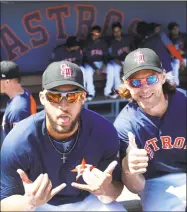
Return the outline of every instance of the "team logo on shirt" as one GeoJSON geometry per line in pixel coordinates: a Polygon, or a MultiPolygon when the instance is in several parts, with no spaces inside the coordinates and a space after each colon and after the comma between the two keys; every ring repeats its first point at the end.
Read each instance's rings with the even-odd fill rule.
{"type": "Polygon", "coordinates": [[[62,64],[60,65],[61,71],[61,75],[65,78],[67,78],[72,77],[72,73],[73,73],[71,68],[66,64],[62,64]]]}
{"type": "Polygon", "coordinates": [[[139,52],[134,53],[135,62],[137,62],[139,64],[145,63],[144,55],[141,51],[137,51],[139,52]]]}
{"type": "Polygon", "coordinates": [[[78,180],[81,175],[82,177],[83,172],[87,170],[91,170],[90,171],[94,168],[95,168],[95,166],[88,164],[87,164],[85,159],[83,157],[81,164],[76,166],[75,169],[71,170],[71,172],[77,172],[76,181],[78,180]]]}

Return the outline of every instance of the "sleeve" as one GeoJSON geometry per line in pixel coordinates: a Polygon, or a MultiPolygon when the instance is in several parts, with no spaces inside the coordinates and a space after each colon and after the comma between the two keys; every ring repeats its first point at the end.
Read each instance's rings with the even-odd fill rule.
{"type": "Polygon", "coordinates": [[[89,46],[85,46],[84,50],[83,48],[83,53],[84,57],[83,55],[84,59],[84,63],[87,63],[89,65],[95,70],[97,69],[96,65],[94,64],[91,58],[89,58],[88,54],[89,56],[89,51],[90,51],[88,47],[89,46]]]}
{"type": "Polygon", "coordinates": [[[165,46],[169,51],[172,56],[180,60],[181,61],[183,60],[181,55],[179,51],[175,48],[172,42],[165,33],[161,32],[163,33],[160,33],[161,39],[165,46]]]}
{"type": "Polygon", "coordinates": [[[120,181],[121,181],[121,167],[119,159],[119,149],[120,145],[116,130],[114,129],[112,130],[111,128],[110,133],[109,135],[108,133],[107,139],[105,138],[106,142],[107,140],[108,145],[105,144],[105,148],[107,145],[107,150],[106,148],[105,153],[100,163],[98,168],[103,171],[107,168],[110,163],[114,161],[117,161],[118,163],[113,172],[113,180],[120,181]],[[108,139],[109,138],[111,139],[108,139]]]}
{"type": "Polygon", "coordinates": [[[133,132],[133,130],[131,124],[129,120],[124,118],[119,115],[116,119],[114,123],[114,127],[116,128],[118,135],[118,137],[120,141],[120,152],[119,150],[120,158],[120,163],[126,155],[126,150],[128,147],[129,141],[128,136],[128,132],[133,132]]]}
{"type": "Polygon", "coordinates": [[[29,113],[31,112],[25,109],[18,108],[16,109],[15,109],[11,111],[10,112],[8,116],[9,123],[8,123],[12,130],[12,128],[13,128],[15,124],[28,117],[32,114],[29,113]]]}
{"type": "Polygon", "coordinates": [[[1,200],[10,196],[17,194],[23,195],[24,193],[24,188],[21,180],[18,173],[17,174],[17,169],[19,168],[23,170],[27,173],[29,168],[30,160],[27,154],[23,154],[23,148],[24,147],[20,146],[20,142],[14,138],[15,139],[12,139],[13,133],[9,133],[5,139],[2,146],[1,153],[1,182],[0,191],[1,200]]]}

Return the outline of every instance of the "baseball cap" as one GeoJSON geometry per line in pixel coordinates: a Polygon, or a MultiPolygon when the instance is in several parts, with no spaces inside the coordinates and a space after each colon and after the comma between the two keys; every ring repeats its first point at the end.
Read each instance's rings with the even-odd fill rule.
{"type": "Polygon", "coordinates": [[[0,64],[0,70],[1,76],[0,74],[0,79],[8,79],[19,78],[21,76],[20,73],[20,69],[17,64],[11,61],[1,61],[0,64]]]}
{"type": "Polygon", "coordinates": [[[73,85],[78,87],[82,89],[87,92],[85,88],[84,87],[83,73],[79,66],[75,64],[68,61],[57,61],[59,62],[54,62],[49,65],[44,72],[42,78],[42,85],[44,89],[50,89],[54,88],[58,86],[65,85],[73,85]]]}
{"type": "Polygon", "coordinates": [[[163,71],[162,65],[158,56],[154,51],[148,48],[139,48],[131,52],[126,56],[123,67],[124,76],[124,80],[128,79],[131,75],[139,71],[144,69],[148,69],[153,70],[157,72],[162,73],[163,71]]]}
{"type": "Polygon", "coordinates": [[[67,42],[66,40],[65,46],[70,47],[79,46],[80,45],[76,37],[77,36],[70,36],[69,38],[68,36],[67,42]]]}

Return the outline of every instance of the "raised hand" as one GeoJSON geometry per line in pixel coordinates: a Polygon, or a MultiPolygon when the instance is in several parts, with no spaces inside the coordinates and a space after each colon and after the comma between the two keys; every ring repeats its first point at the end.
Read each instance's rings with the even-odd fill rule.
{"type": "Polygon", "coordinates": [[[33,182],[29,179],[27,175],[23,170],[19,169],[17,171],[22,181],[25,191],[24,197],[26,198],[29,205],[33,207],[36,207],[42,205],[46,203],[55,195],[65,187],[67,185],[64,183],[62,184],[53,189],[52,190],[52,185],[51,181],[48,176],[48,174],[40,174],[34,182],[33,182]]]}
{"type": "Polygon", "coordinates": [[[111,162],[104,172],[103,172],[96,168],[92,169],[91,171],[89,170],[84,171],[82,176],[86,184],[80,184],[73,182],[71,185],[76,188],[87,191],[97,196],[108,195],[111,186],[112,178],[112,174],[117,164],[117,161],[112,161],[114,162],[111,162]]]}
{"type": "Polygon", "coordinates": [[[126,156],[124,161],[123,159],[123,165],[122,163],[123,168],[124,169],[126,174],[141,174],[146,172],[147,171],[146,167],[148,166],[148,162],[149,158],[148,159],[147,151],[144,149],[138,149],[138,148],[135,141],[135,136],[130,132],[128,133],[129,141],[129,145],[126,151],[126,156]]]}

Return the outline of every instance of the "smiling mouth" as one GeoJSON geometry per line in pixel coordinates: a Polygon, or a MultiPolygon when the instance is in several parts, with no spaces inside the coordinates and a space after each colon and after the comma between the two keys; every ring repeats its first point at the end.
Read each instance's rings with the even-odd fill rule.
{"type": "Polygon", "coordinates": [[[153,95],[153,93],[152,93],[148,95],[142,95],[141,98],[146,99],[148,99],[152,97],[153,95]]]}

